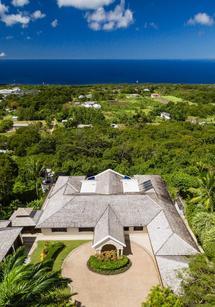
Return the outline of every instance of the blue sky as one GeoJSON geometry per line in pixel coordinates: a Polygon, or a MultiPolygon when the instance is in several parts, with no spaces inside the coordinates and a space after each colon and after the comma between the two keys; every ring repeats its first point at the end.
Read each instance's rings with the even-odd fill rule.
{"type": "Polygon", "coordinates": [[[176,59],[215,58],[215,0],[0,0],[0,59],[35,59],[48,58],[53,59],[57,58],[64,59],[68,58],[73,59],[95,59],[99,58],[122,59],[176,59]]]}

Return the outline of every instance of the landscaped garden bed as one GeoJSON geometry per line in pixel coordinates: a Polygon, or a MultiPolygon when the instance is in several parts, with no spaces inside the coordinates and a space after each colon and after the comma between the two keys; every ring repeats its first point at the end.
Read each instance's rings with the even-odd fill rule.
{"type": "Polygon", "coordinates": [[[74,249],[78,247],[82,244],[87,242],[89,241],[79,240],[73,241],[67,240],[63,240],[65,241],[38,241],[37,246],[32,255],[31,256],[31,261],[32,263],[36,263],[40,262],[44,260],[48,260],[53,259],[54,263],[53,264],[53,271],[60,271],[61,269],[62,264],[67,255],[74,249]]]}
{"type": "Polygon", "coordinates": [[[131,263],[130,259],[126,256],[119,256],[118,258],[114,250],[109,252],[104,252],[100,254],[90,256],[89,261],[88,259],[87,265],[89,269],[90,270],[97,273],[105,275],[113,275],[122,273],[126,271],[131,267],[131,263]]]}

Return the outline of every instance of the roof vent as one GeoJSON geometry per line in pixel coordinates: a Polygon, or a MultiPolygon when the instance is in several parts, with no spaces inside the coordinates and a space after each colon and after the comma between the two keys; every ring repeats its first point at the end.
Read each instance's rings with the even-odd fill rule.
{"type": "Polygon", "coordinates": [[[125,176],[122,178],[126,180],[130,180],[131,178],[130,177],[125,175],[125,176]]]}
{"type": "Polygon", "coordinates": [[[153,187],[151,180],[148,180],[142,183],[143,188],[145,191],[146,192],[154,188],[153,187]]]}

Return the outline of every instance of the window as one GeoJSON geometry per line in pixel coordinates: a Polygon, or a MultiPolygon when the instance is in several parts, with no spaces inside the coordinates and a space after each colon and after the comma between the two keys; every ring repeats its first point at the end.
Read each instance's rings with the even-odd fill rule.
{"type": "Polygon", "coordinates": [[[124,231],[129,231],[129,227],[124,227],[124,231]]]}
{"type": "Polygon", "coordinates": [[[134,226],[134,231],[143,231],[143,227],[141,226],[136,226],[135,228],[134,226]]]}
{"type": "Polygon", "coordinates": [[[79,232],[94,232],[94,228],[92,227],[82,227],[84,228],[79,228],[79,232]]]}
{"type": "Polygon", "coordinates": [[[52,230],[51,228],[52,232],[67,232],[67,228],[52,228],[52,230]]]}

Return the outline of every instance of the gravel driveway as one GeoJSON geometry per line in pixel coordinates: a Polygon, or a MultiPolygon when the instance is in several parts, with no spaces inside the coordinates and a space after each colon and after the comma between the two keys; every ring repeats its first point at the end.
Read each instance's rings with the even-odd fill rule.
{"type": "Polygon", "coordinates": [[[128,255],[132,262],[132,267],[124,273],[118,275],[110,276],[99,275],[88,270],[86,263],[90,255],[94,254],[94,251],[91,247],[91,243],[87,243],[82,245],[69,254],[69,256],[64,260],[62,271],[63,276],[71,278],[73,282],[72,283],[73,292],[77,292],[73,299],[81,303],[77,306],[86,307],[140,307],[142,302],[143,302],[152,286],[159,284],[159,278],[153,259],[147,254],[143,248],[135,243],[131,242],[132,255],[128,255]]]}

